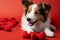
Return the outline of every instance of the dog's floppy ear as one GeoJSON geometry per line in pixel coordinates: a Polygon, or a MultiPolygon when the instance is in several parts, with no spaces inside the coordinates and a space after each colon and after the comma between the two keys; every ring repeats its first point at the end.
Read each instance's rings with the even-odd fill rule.
{"type": "Polygon", "coordinates": [[[27,8],[29,5],[33,4],[33,1],[31,0],[22,0],[22,4],[27,8]]]}

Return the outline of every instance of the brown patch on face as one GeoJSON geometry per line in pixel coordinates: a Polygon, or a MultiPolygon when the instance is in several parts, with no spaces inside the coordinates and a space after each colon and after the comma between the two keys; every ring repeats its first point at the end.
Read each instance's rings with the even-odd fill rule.
{"type": "Polygon", "coordinates": [[[45,11],[46,17],[49,17],[49,12],[47,11],[45,11]]]}
{"type": "Polygon", "coordinates": [[[43,21],[44,19],[43,15],[37,14],[35,14],[38,20],[39,21],[43,21]]]}
{"type": "Polygon", "coordinates": [[[35,11],[39,10],[39,9],[38,5],[34,10],[35,11]]]}
{"type": "Polygon", "coordinates": [[[29,15],[32,10],[32,6],[29,6],[26,16],[29,15]]]}
{"type": "Polygon", "coordinates": [[[28,11],[30,11],[31,13],[32,9],[32,5],[31,7],[30,5],[28,11]]]}
{"type": "Polygon", "coordinates": [[[39,10],[41,9],[37,6],[34,10],[36,10],[34,11],[38,13],[34,13],[38,20],[39,21],[43,21],[44,19],[43,14],[42,16],[39,10]]]}

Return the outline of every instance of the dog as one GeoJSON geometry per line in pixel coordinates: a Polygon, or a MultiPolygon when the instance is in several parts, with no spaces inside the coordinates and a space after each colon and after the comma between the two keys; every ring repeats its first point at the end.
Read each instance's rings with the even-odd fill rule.
{"type": "Polygon", "coordinates": [[[54,32],[52,31],[51,30],[51,29],[56,30],[55,26],[54,26],[51,24],[50,13],[49,13],[51,9],[51,5],[46,3],[43,3],[43,2],[39,4],[35,4],[34,5],[33,0],[22,0],[22,3],[24,7],[24,11],[25,10],[23,15],[21,19],[22,19],[21,22],[22,29],[21,27],[21,29],[28,32],[28,33],[33,32],[43,32],[41,31],[45,32],[46,36],[53,37],[54,36],[54,32]]]}

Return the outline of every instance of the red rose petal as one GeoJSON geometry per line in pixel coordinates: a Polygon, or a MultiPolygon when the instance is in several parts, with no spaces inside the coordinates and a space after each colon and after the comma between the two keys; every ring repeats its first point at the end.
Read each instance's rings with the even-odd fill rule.
{"type": "Polygon", "coordinates": [[[0,27],[2,30],[5,25],[1,20],[0,25],[0,27]]]}
{"type": "Polygon", "coordinates": [[[10,25],[6,25],[4,28],[4,30],[9,31],[7,30],[11,30],[11,26],[10,25]]]}
{"type": "Polygon", "coordinates": [[[4,22],[8,22],[10,20],[8,18],[4,18],[3,21],[4,22]]]}

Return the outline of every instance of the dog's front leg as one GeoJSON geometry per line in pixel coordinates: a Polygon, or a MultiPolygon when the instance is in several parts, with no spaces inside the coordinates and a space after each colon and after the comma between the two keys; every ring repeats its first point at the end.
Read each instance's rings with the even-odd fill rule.
{"type": "Polygon", "coordinates": [[[54,36],[54,32],[51,31],[50,28],[45,28],[44,33],[45,31],[46,36],[53,37],[54,36]]]}
{"type": "Polygon", "coordinates": [[[27,33],[34,32],[30,27],[28,27],[25,29],[27,32],[27,33]]]}
{"type": "Polygon", "coordinates": [[[34,32],[33,30],[27,30],[27,33],[34,32]]]}

